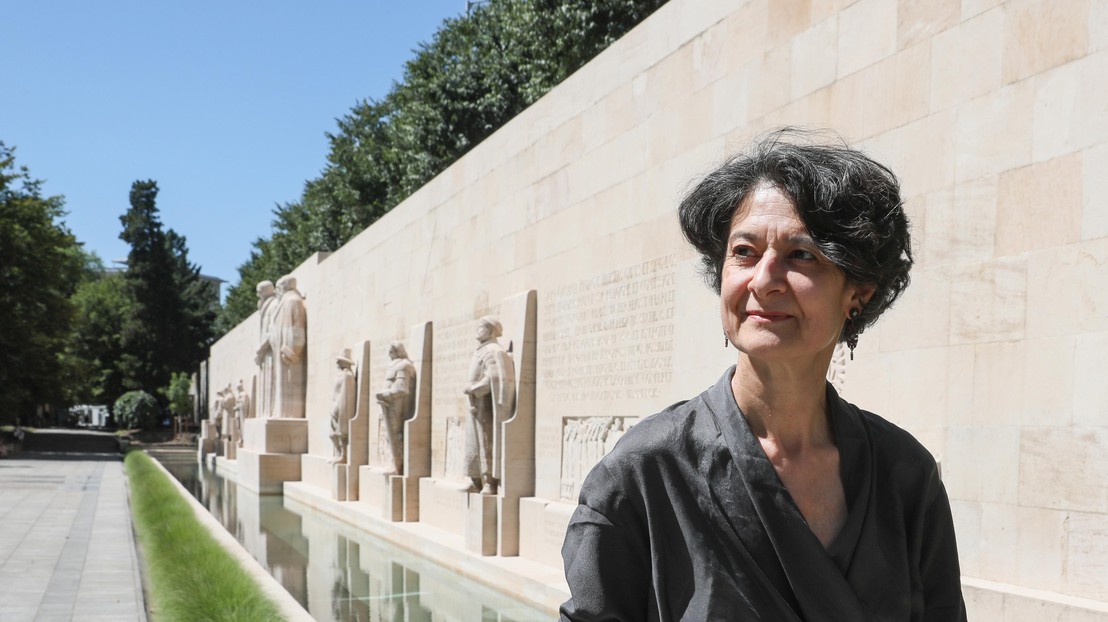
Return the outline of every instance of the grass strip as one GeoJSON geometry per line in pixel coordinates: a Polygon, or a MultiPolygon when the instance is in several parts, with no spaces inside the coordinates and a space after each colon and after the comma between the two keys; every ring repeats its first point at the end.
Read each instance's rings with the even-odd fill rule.
{"type": "Polygon", "coordinates": [[[125,457],[125,467],[130,481],[132,514],[147,573],[151,617],[158,622],[239,622],[284,620],[277,608],[231,554],[221,547],[194,515],[191,507],[168,478],[145,452],[131,451],[125,457]]]}

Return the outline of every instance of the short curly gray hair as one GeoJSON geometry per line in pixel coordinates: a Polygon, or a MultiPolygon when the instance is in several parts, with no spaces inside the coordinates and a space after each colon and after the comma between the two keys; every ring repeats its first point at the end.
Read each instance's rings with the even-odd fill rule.
{"type": "Polygon", "coordinates": [[[681,202],[677,212],[685,238],[700,252],[704,279],[718,294],[732,216],[748,194],[762,183],[770,183],[792,199],[798,213],[823,254],[840,269],[851,283],[875,286],[875,291],[855,321],[848,322],[839,340],[858,335],[890,307],[908,285],[912,259],[908,221],[903,208],[898,179],[890,169],[848,145],[837,135],[835,143],[825,140],[826,133],[794,128],[781,128],[753,142],[748,153],[736,155],[700,180],[681,202]]]}

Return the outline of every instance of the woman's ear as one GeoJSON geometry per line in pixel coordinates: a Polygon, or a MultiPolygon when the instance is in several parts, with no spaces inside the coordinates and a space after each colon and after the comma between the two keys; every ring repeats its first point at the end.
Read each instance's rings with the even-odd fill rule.
{"type": "Polygon", "coordinates": [[[872,284],[853,285],[854,291],[851,297],[851,306],[864,307],[876,291],[876,285],[872,284]]]}

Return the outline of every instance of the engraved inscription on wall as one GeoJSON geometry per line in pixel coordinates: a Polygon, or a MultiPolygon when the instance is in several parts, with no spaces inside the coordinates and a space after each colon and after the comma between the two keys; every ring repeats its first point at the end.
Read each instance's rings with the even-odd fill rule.
{"type": "Polygon", "coordinates": [[[566,285],[543,297],[540,374],[545,394],[554,402],[570,402],[657,398],[672,380],[673,324],[675,304],[676,255],[669,255],[566,285]]]}
{"type": "Polygon", "coordinates": [[[445,464],[445,478],[464,478],[465,443],[466,439],[465,417],[448,417],[446,421],[445,464]]]}
{"type": "Polygon", "coordinates": [[[611,451],[615,444],[632,425],[637,422],[639,418],[621,417],[565,417],[562,421],[562,463],[559,492],[561,501],[576,502],[583,480],[604,455],[611,451]]]}

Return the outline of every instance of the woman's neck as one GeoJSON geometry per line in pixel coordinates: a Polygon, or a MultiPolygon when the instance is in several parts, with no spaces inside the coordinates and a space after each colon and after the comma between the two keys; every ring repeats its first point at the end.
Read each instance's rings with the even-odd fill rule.
{"type": "Polygon", "coordinates": [[[821,365],[819,360],[806,365],[777,364],[753,360],[744,354],[739,359],[732,381],[732,388],[737,404],[745,416],[754,434],[762,440],[768,440],[787,453],[802,452],[806,449],[834,443],[827,415],[826,372],[829,359],[821,365]]]}

